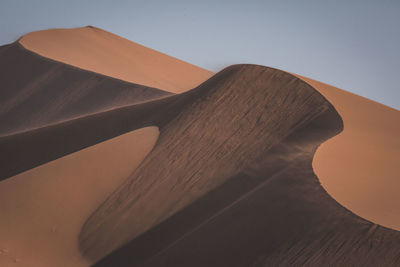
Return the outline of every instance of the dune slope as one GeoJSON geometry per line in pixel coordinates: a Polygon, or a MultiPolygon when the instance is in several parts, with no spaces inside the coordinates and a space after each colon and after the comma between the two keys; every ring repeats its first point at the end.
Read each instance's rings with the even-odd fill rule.
{"type": "Polygon", "coordinates": [[[206,70],[143,46],[98,28],[88,26],[88,27],[69,29],[56,29],[33,32],[22,37],[19,41],[24,47],[41,55],[52,59],[84,69],[89,70],[112,77],[127,81],[176,93],[186,91],[195,87],[213,75],[213,73],[206,70]]]}
{"type": "Polygon", "coordinates": [[[226,69],[193,91],[198,92],[191,105],[186,106],[176,117],[160,128],[160,138],[155,148],[133,174],[100,207],[89,219],[82,230],[80,239],[81,249],[88,258],[96,260],[123,245],[128,244],[98,263],[99,267],[113,264],[147,266],[242,266],[270,264],[275,265],[291,263],[296,264],[333,264],[362,262],[366,264],[393,264],[399,261],[398,244],[400,237],[398,232],[381,228],[356,216],[339,205],[322,189],[312,170],[311,163],[315,149],[323,140],[341,130],[341,119],[329,103],[310,86],[289,74],[276,70],[258,66],[238,65],[226,69]],[[308,251],[307,257],[299,256],[297,251],[308,251]],[[281,256],[290,251],[297,252],[287,258],[281,256]],[[215,202],[210,200],[207,193],[214,195],[215,202]],[[370,243],[381,239],[377,244],[372,248],[370,243]]]}
{"type": "Polygon", "coordinates": [[[7,53],[0,53],[0,83],[2,87],[0,95],[0,136],[10,135],[67,120],[120,107],[163,97],[171,93],[137,84],[132,84],[91,72],[78,69],[68,65],[44,58],[25,49],[18,42],[7,46],[7,53]]]}

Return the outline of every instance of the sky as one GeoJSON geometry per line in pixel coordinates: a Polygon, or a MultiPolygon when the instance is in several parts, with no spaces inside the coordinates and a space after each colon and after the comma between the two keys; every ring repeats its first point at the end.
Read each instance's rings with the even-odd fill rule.
{"type": "Polygon", "coordinates": [[[32,31],[51,28],[67,28],[91,25],[104,29],[141,44],[199,66],[216,72],[231,64],[250,63],[268,66],[303,75],[338,87],[385,104],[400,110],[400,0],[290,0],[240,0],[200,0],[196,1],[186,0],[146,0],[138,1],[70,0],[66,1],[48,0],[0,0],[0,45],[10,43],[16,40],[22,35],[32,31]]]}

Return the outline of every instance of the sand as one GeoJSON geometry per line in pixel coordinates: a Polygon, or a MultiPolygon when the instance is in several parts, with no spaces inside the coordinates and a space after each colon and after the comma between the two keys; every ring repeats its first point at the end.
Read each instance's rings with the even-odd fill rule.
{"type": "MultiPolygon", "coordinates": [[[[0,266],[43,266],[86,266],[91,262],[83,259],[78,250],[78,234],[82,229],[84,245],[80,248],[92,250],[95,258],[152,228],[223,183],[239,170],[219,158],[212,162],[214,169],[208,167],[199,171],[176,160],[186,154],[187,158],[197,156],[191,153],[193,145],[204,145],[204,151],[215,146],[206,146],[216,135],[203,137],[187,145],[178,145],[185,141],[183,137],[194,138],[212,122],[204,119],[205,125],[178,123],[166,124],[166,134],[160,142],[171,146],[155,148],[157,154],[151,154],[138,170],[144,185],[159,177],[175,182],[171,194],[162,186],[139,192],[145,196],[137,204],[127,203],[125,208],[147,216],[133,228],[124,226],[116,230],[111,228],[124,216],[125,211],[117,210],[115,217],[105,218],[93,211],[103,203],[103,209],[113,201],[102,203],[110,193],[132,173],[155,144],[158,134],[156,126],[134,131],[45,164],[0,182],[0,213],[5,215],[0,223],[0,266]],[[194,191],[188,191],[174,179],[192,172],[194,191]],[[129,229],[110,237],[107,228],[117,231],[129,229]],[[98,240],[110,242],[111,249],[98,244],[98,240]],[[192,128],[191,135],[182,134],[181,139],[177,134],[192,128]],[[154,165],[167,165],[168,169],[154,169],[154,165]],[[92,213],[87,228],[80,229],[92,213]],[[207,173],[208,180],[199,179],[200,174],[207,173]],[[175,146],[175,156],[171,158],[171,149],[175,146]],[[212,180],[214,176],[221,176],[220,180],[212,180]]],[[[185,260],[192,261],[191,253],[197,253],[198,240],[205,242],[201,252],[209,258],[208,241],[214,237],[222,246],[214,246],[213,254],[220,249],[231,255],[241,255],[230,245],[247,246],[246,240],[257,239],[264,233],[263,243],[280,231],[304,236],[302,245],[292,244],[290,255],[282,248],[284,258],[269,257],[269,266],[284,262],[290,256],[301,262],[305,245],[309,253],[316,253],[315,259],[323,261],[327,258],[319,249],[326,245],[326,251],[336,251],[332,257],[339,262],[345,257],[351,261],[352,247],[366,263],[366,254],[376,261],[397,259],[396,246],[382,241],[396,242],[398,235],[392,231],[376,227],[341,209],[311,178],[315,178],[304,162],[300,168],[285,169],[290,175],[262,189],[261,193],[251,194],[250,200],[242,201],[255,209],[234,207],[241,220],[230,223],[235,216],[217,216],[222,223],[215,225],[213,221],[204,225],[211,229],[203,235],[201,231],[182,240],[165,255],[178,255],[187,249],[185,260]],[[298,182],[298,171],[306,181],[292,192],[288,184],[298,182]],[[306,230],[313,229],[318,237],[309,242],[306,230]],[[227,241],[238,235],[245,225],[250,232],[243,231],[240,240],[227,241]],[[322,245],[317,242],[325,239],[331,228],[336,232],[322,245]],[[273,211],[264,218],[259,215],[268,209],[273,211]],[[245,216],[246,212],[255,217],[251,221],[245,216]],[[279,206],[283,196],[286,209],[279,206]],[[347,242],[346,246],[334,247],[341,242],[347,242]],[[263,225],[252,226],[259,220],[263,225]],[[214,228],[224,224],[230,226],[221,228],[214,228]],[[277,228],[267,228],[268,223],[277,228]],[[349,249],[335,253],[343,248],[349,249]]],[[[361,217],[384,226],[400,230],[400,182],[398,178],[400,119],[399,111],[319,82],[299,76],[327,98],[343,118],[344,131],[321,145],[313,158],[313,169],[327,192],[339,203],[361,217]]],[[[18,41],[27,49],[42,56],[80,68],[126,81],[153,87],[176,93],[187,91],[211,77],[213,73],[150,49],[94,27],[40,31],[28,34],[18,41]]],[[[214,121],[210,129],[217,131],[219,126],[229,121],[236,121],[236,105],[231,105],[222,111],[230,118],[221,122],[210,109],[214,121]]],[[[215,154],[218,158],[234,147],[244,149],[238,143],[249,140],[241,138],[239,142],[228,143],[229,147],[215,154]]],[[[189,121],[206,109],[204,108],[192,115],[190,110],[182,115],[189,121]]],[[[254,247],[248,247],[249,259],[254,251],[266,248],[253,243],[254,247]]],[[[241,80],[254,82],[251,72],[241,80]]],[[[217,82],[204,85],[210,88],[222,86],[217,82]]],[[[275,109],[283,114],[291,108],[285,106],[285,110],[275,109]]],[[[291,81],[288,86],[298,85],[298,81],[291,81]]],[[[232,256],[231,260],[235,265],[239,262],[232,256]]],[[[228,101],[228,96],[217,101],[228,101]]],[[[295,110],[288,113],[298,115],[295,110]]],[[[169,260],[161,256],[158,260],[169,260]]],[[[111,199],[118,197],[118,191],[111,199]]],[[[223,137],[225,130],[219,132],[223,137]]],[[[178,261],[184,258],[174,257],[178,261]]]]}
{"type": "Polygon", "coordinates": [[[7,46],[7,52],[0,54],[0,84],[4,85],[0,93],[0,137],[28,131],[90,115],[129,105],[137,104],[163,97],[172,94],[161,90],[130,83],[81,69],[42,57],[26,49],[17,42],[7,46]]]}
{"type": "Polygon", "coordinates": [[[342,119],[330,103],[309,85],[287,73],[266,67],[250,65],[234,65],[223,70],[196,89],[197,93],[176,96],[188,103],[174,118],[160,127],[160,138],[152,151],[135,171],[89,218],[82,229],[80,237],[80,248],[86,257],[99,259],[115,248],[121,247],[99,262],[94,266],[146,266],[150,267],[203,266],[359,266],[398,266],[400,262],[400,233],[368,222],[338,204],[322,187],[312,168],[313,155],[318,145],[343,130],[342,119]]]}
{"type": "Polygon", "coordinates": [[[155,147],[139,167],[90,217],[83,227],[80,238],[82,252],[88,257],[98,259],[150,229],[228,180],[266,151],[279,142],[297,128],[312,120],[330,107],[329,103],[309,85],[287,73],[266,67],[253,65],[234,65],[223,70],[189,94],[178,96],[188,104],[170,121],[160,128],[160,138],[155,147]]]}
{"type": "Polygon", "coordinates": [[[24,47],[43,56],[81,68],[130,82],[148,86],[176,93],[186,91],[195,87],[213,75],[213,73],[209,71],[148,48],[98,28],[88,26],[88,27],[69,29],[56,29],[33,32],[25,35],[19,41],[24,47]]]}
{"type": "MultiPolygon", "coordinates": [[[[400,195],[397,190],[400,186],[400,180],[398,174],[400,163],[398,155],[400,148],[400,116],[398,111],[364,98],[305,77],[298,76],[320,91],[336,108],[344,120],[345,130],[338,136],[320,146],[315,156],[313,163],[314,169],[325,189],[340,203],[360,216],[379,224],[396,229],[400,229],[400,195]]],[[[173,92],[181,92],[193,87],[210,77],[213,73],[183,62],[137,44],[100,29],[92,27],[49,30],[30,33],[21,38],[20,43],[28,49],[47,57],[79,67],[125,80],[155,87],[173,92]],[[185,71],[185,75],[180,75],[181,71],[185,71]]]]}
{"type": "Polygon", "coordinates": [[[78,248],[78,236],[83,223],[87,218],[107,196],[112,191],[136,168],[153,147],[158,137],[158,127],[148,127],[133,131],[40,166],[0,182],[0,266],[25,266],[29,267],[56,266],[88,266],[90,262],[81,257],[78,248]]]}
{"type": "Polygon", "coordinates": [[[383,226],[400,230],[400,156],[400,111],[391,108],[376,102],[317,81],[304,77],[299,76],[326,97],[338,111],[344,121],[344,131],[321,145],[315,155],[313,162],[314,171],[329,194],[342,205],[361,217],[383,226]]]}

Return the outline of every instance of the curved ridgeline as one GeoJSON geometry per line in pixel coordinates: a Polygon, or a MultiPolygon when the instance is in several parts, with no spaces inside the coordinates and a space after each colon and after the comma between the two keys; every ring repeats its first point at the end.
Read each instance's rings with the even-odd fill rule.
{"type": "Polygon", "coordinates": [[[322,188],[313,172],[311,163],[315,150],[320,143],[342,130],[342,121],[332,106],[310,86],[289,74],[274,69],[249,65],[235,65],[224,70],[196,89],[198,93],[189,105],[162,127],[160,137],[156,146],[130,178],[111,195],[88,220],[81,232],[81,251],[90,259],[97,260],[118,248],[96,266],[221,266],[233,266],[307,264],[337,264],[392,265],[399,261],[399,249],[400,236],[398,232],[382,228],[359,218],[336,203],[322,188]]]}
{"type": "Polygon", "coordinates": [[[170,93],[157,89],[123,81],[81,69],[42,57],[24,48],[17,42],[8,47],[6,53],[0,54],[0,70],[2,74],[0,80],[2,86],[0,102],[0,119],[2,123],[0,127],[0,136],[8,135],[29,130],[91,114],[97,113],[124,106],[143,102],[170,95],[170,93]]]}
{"type": "Polygon", "coordinates": [[[95,264],[96,267],[115,266],[325,266],[395,266],[399,264],[399,251],[400,233],[376,225],[358,217],[341,206],[325,192],[313,172],[311,164],[314,153],[318,145],[341,131],[342,123],[334,109],[330,108],[312,121],[299,128],[274,147],[263,153],[254,161],[220,186],[201,197],[188,206],[126,244],[95,264]]]}

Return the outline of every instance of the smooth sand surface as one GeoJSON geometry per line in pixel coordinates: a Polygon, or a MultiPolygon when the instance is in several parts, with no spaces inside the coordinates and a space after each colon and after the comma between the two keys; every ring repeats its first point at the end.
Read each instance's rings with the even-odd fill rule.
{"type": "Polygon", "coordinates": [[[209,71],[148,48],[98,28],[88,27],[69,29],[56,29],[33,32],[25,35],[19,41],[24,47],[45,57],[62,62],[84,69],[92,71],[126,81],[140,84],[160,89],[171,92],[178,93],[192,89],[213,75],[213,73],[209,71]]]}
{"type": "Polygon", "coordinates": [[[317,81],[297,75],[323,94],[334,106],[343,119],[344,127],[343,132],[322,144],[316,152],[313,162],[313,168],[322,185],[333,198],[345,207],[361,217],[386,227],[400,230],[400,115],[399,111],[365,98],[317,81]]]}
{"type": "Polygon", "coordinates": [[[104,200],[140,163],[153,147],[158,137],[159,132],[157,127],[146,127],[120,136],[53,161],[15,176],[0,183],[0,266],[25,266],[29,267],[44,266],[87,266],[91,263],[82,258],[78,249],[78,235],[83,224],[87,218],[104,200]]]}

